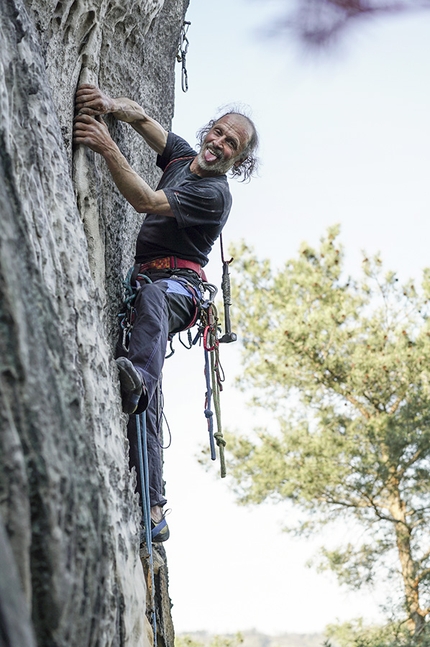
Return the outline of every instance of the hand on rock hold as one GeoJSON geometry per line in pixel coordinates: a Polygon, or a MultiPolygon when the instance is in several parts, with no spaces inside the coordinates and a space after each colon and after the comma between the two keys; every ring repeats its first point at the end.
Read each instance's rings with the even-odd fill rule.
{"type": "Polygon", "coordinates": [[[73,140],[75,144],[84,144],[96,152],[101,154],[105,154],[109,148],[116,147],[111,137],[107,127],[100,117],[94,117],[84,114],[78,114],[74,120],[74,128],[73,130],[74,136],[73,140]]]}
{"type": "Polygon", "coordinates": [[[93,116],[110,113],[114,110],[114,100],[100,90],[100,89],[93,85],[87,84],[83,84],[78,87],[76,94],[76,110],[77,114],[84,114],[93,116]]]}

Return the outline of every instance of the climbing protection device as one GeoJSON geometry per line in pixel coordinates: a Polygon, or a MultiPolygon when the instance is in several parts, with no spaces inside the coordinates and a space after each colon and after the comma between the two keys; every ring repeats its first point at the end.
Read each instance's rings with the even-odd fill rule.
{"type": "Polygon", "coordinates": [[[227,261],[224,256],[224,252],[222,234],[220,234],[220,242],[222,266],[222,288],[224,309],[225,331],[224,335],[220,339],[220,343],[229,343],[237,340],[237,335],[231,331],[230,309],[231,303],[231,290],[229,270],[229,266],[234,259],[232,258],[227,261]]]}
{"type": "Polygon", "coordinates": [[[188,91],[188,74],[186,64],[186,58],[188,50],[189,45],[189,41],[187,37],[187,34],[189,27],[192,24],[188,21],[184,21],[182,25],[180,36],[180,42],[179,42],[177,55],[176,57],[178,62],[182,63],[181,76],[181,85],[183,93],[188,91]]]}

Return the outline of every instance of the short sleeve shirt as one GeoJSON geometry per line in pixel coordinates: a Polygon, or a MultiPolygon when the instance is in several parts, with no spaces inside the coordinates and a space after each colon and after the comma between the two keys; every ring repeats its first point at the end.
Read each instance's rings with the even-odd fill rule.
{"type": "Polygon", "coordinates": [[[157,188],[164,191],[173,213],[175,217],[150,214],[146,216],[138,236],[136,248],[136,263],[141,263],[171,255],[196,262],[203,266],[207,265],[209,253],[227,220],[231,207],[232,201],[226,175],[210,177],[200,177],[190,171],[190,165],[197,153],[186,141],[173,133],[169,133],[165,149],[157,159],[157,164],[164,172],[157,188]]]}

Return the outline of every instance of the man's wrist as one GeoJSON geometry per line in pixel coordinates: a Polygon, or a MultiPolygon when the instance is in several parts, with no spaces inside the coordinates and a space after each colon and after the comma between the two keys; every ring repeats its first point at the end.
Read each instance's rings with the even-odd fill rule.
{"type": "Polygon", "coordinates": [[[103,150],[101,153],[104,158],[105,158],[106,162],[110,162],[119,163],[125,161],[125,159],[120,150],[114,141],[112,140],[103,150]]]}
{"type": "Polygon", "coordinates": [[[145,112],[141,106],[133,101],[123,98],[112,99],[113,106],[111,111],[114,116],[119,120],[129,123],[144,121],[147,117],[145,112]]]}

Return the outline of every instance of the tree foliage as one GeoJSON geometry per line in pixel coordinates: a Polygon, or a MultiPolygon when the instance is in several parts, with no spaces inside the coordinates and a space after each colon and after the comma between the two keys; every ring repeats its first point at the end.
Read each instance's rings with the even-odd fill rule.
{"type": "Polygon", "coordinates": [[[401,285],[393,271],[385,274],[379,257],[363,259],[363,276],[357,281],[342,275],[343,251],[338,241],[338,228],[331,228],[317,251],[304,243],[297,258],[288,261],[283,269],[274,273],[267,260],[259,261],[245,245],[235,251],[234,301],[238,306],[238,322],[243,344],[244,375],[241,380],[242,388],[255,392],[254,404],[279,412],[279,431],[260,430],[255,438],[243,437],[230,438],[232,469],[241,502],[257,504],[267,499],[290,500],[306,513],[295,531],[308,533],[342,516],[363,528],[361,539],[335,550],[321,549],[322,566],[334,570],[341,582],[356,588],[372,581],[384,566],[387,578],[400,571],[403,583],[405,608],[410,628],[420,632],[429,613],[430,551],[430,373],[430,272],[425,272],[420,290],[411,282],[401,285]]]}
{"type": "Polygon", "coordinates": [[[240,632],[239,632],[234,635],[217,635],[211,636],[209,641],[205,640],[201,641],[194,638],[188,635],[177,635],[175,638],[175,647],[239,647],[244,641],[243,637],[240,632]]]}
{"type": "Polygon", "coordinates": [[[331,639],[334,639],[339,647],[430,647],[430,636],[427,631],[423,631],[417,636],[412,636],[403,623],[397,622],[392,622],[382,626],[366,626],[360,618],[356,620],[337,625],[329,625],[326,630],[329,639],[326,643],[326,647],[332,647],[331,639]]]}

